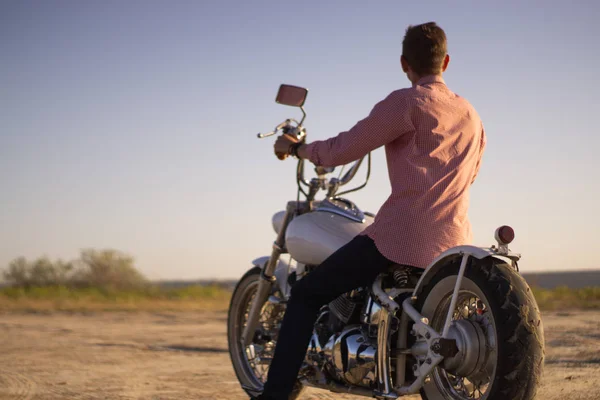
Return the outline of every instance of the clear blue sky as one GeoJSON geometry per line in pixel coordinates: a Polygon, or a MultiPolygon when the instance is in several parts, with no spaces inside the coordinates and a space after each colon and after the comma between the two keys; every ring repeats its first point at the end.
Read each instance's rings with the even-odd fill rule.
{"type": "MultiPolygon", "coordinates": [[[[255,256],[268,255],[273,237],[270,216],[295,197],[294,162],[281,162],[272,155],[272,139],[256,140],[255,133],[270,130],[285,117],[299,117],[297,110],[273,103],[280,82],[309,87],[307,103],[309,139],[324,139],[348,128],[368,114],[373,105],[392,91],[409,85],[398,64],[406,25],[436,20],[448,34],[451,63],[445,79],[451,89],[470,100],[482,116],[489,140],[481,172],[472,190],[470,215],[477,245],[492,245],[494,228],[510,223],[518,234],[512,249],[523,253],[522,270],[543,270],[600,268],[597,253],[600,230],[600,203],[599,128],[600,2],[507,1],[503,2],[297,1],[5,1],[0,2],[0,266],[18,256],[75,258],[82,248],[117,248],[134,256],[140,269],[150,278],[221,278],[241,276],[255,256]]],[[[390,193],[383,151],[376,150],[371,184],[352,198],[361,208],[375,212],[390,193]]]]}

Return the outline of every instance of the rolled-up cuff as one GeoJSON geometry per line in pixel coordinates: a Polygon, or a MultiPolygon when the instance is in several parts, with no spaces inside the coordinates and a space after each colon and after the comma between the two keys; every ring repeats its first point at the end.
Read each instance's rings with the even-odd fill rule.
{"type": "Polygon", "coordinates": [[[321,142],[320,141],[316,141],[307,145],[306,150],[308,157],[309,161],[310,161],[317,166],[321,166],[322,165],[322,161],[319,155],[319,146],[321,142]]]}

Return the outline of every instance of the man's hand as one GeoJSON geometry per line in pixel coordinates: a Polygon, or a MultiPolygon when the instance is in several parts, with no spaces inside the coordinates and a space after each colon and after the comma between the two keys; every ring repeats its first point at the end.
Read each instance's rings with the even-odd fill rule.
{"type": "Polygon", "coordinates": [[[298,139],[290,135],[284,134],[279,136],[276,141],[274,145],[274,150],[275,154],[280,160],[284,160],[289,154],[289,150],[291,145],[298,143],[298,139]]]}

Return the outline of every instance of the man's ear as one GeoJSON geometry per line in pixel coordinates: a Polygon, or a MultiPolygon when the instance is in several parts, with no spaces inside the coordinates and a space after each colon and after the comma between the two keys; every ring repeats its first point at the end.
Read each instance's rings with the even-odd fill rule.
{"type": "Polygon", "coordinates": [[[401,65],[403,72],[408,73],[410,68],[407,60],[405,56],[403,55],[402,54],[400,61],[401,61],[401,65]]]}
{"type": "Polygon", "coordinates": [[[442,66],[442,72],[445,72],[447,68],[450,61],[450,56],[447,54],[444,59],[442,66]]]}

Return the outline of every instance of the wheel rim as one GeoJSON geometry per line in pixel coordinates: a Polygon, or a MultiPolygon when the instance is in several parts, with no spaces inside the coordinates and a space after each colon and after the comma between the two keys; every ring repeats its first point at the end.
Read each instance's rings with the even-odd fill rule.
{"type": "Polygon", "coordinates": [[[269,366],[273,356],[281,322],[285,308],[284,306],[268,302],[262,307],[257,330],[251,342],[248,346],[244,346],[241,341],[242,333],[247,323],[248,317],[252,303],[258,288],[258,281],[254,281],[247,285],[241,296],[241,300],[236,317],[236,325],[239,329],[236,333],[238,353],[244,371],[252,386],[261,390],[267,378],[269,366]]]}
{"type": "MultiPolygon", "coordinates": [[[[465,278],[463,282],[453,316],[452,335],[462,341],[461,353],[451,359],[444,360],[443,365],[436,367],[432,373],[432,381],[444,398],[456,400],[467,400],[472,399],[483,400],[487,398],[490,392],[495,375],[498,355],[497,346],[496,325],[487,298],[475,283],[465,278]],[[455,367],[446,369],[454,363],[455,367]],[[469,334],[464,332],[474,332],[469,334]]],[[[443,295],[437,304],[431,318],[431,326],[438,332],[442,331],[450,304],[453,291],[449,291],[443,295]]]]}

